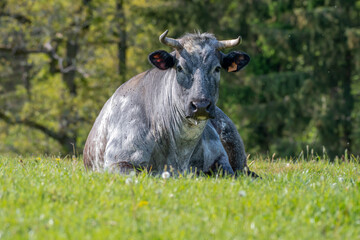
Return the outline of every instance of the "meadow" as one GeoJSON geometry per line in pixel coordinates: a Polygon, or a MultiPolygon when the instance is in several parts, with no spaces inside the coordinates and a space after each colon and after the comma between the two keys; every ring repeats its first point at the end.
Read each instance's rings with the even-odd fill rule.
{"type": "Polygon", "coordinates": [[[127,176],[106,173],[86,172],[80,159],[49,157],[18,157],[0,156],[0,239],[360,239],[360,169],[358,160],[354,157],[350,160],[332,163],[318,158],[310,161],[273,159],[257,157],[251,160],[251,169],[261,175],[262,179],[222,177],[195,176],[191,174],[182,175],[175,178],[164,178],[143,173],[127,176]]]}

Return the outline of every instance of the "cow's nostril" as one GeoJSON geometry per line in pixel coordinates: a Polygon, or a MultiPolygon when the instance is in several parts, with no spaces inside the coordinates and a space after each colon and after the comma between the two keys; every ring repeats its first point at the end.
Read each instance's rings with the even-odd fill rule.
{"type": "Polygon", "coordinates": [[[211,103],[210,101],[207,107],[206,106],[206,111],[209,112],[210,111],[211,103]]]}
{"type": "Polygon", "coordinates": [[[190,103],[191,109],[194,113],[195,112],[197,111],[197,107],[195,103],[193,102],[190,103]]]}

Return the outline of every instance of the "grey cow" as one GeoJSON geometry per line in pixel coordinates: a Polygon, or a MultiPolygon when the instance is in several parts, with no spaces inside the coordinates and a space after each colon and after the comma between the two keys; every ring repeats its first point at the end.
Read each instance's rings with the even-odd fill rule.
{"type": "Polygon", "coordinates": [[[238,45],[241,37],[233,40],[219,41],[211,34],[206,33],[187,34],[179,39],[166,38],[168,31],[165,31],[159,38],[162,43],[175,49],[171,53],[161,50],[149,54],[149,61],[156,67],[134,77],[119,87],[113,95],[106,103],[97,118],[85,144],[84,155],[84,163],[87,169],[113,171],[121,173],[127,173],[135,168],[144,168],[160,174],[166,168],[171,168],[176,172],[183,172],[193,170],[209,173],[221,170],[226,173],[231,174],[245,173],[255,176],[247,167],[243,142],[233,123],[216,105],[219,93],[220,71],[222,67],[229,72],[235,72],[247,65],[250,59],[246,53],[233,51],[228,54],[224,54],[219,50],[238,45]]]}

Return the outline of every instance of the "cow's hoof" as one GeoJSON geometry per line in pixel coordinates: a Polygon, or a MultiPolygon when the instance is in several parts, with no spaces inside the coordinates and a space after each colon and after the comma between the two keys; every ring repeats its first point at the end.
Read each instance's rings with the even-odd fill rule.
{"type": "Polygon", "coordinates": [[[250,171],[250,170],[247,166],[242,170],[244,171],[237,171],[235,176],[238,177],[242,175],[249,176],[255,179],[262,179],[259,175],[254,172],[250,171]]]}
{"type": "Polygon", "coordinates": [[[245,172],[246,175],[251,177],[257,179],[257,178],[262,179],[259,175],[254,172],[253,172],[249,170],[247,170],[246,174],[245,172]]]}

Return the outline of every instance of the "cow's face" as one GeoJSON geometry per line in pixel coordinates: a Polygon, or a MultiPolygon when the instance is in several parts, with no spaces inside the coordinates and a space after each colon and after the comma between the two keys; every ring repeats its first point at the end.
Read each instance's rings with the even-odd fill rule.
{"type": "Polygon", "coordinates": [[[221,67],[230,72],[235,72],[247,65],[250,59],[246,53],[240,52],[232,52],[228,54],[224,54],[216,48],[218,42],[211,34],[189,34],[178,41],[182,45],[175,52],[171,53],[161,50],[153,53],[149,55],[149,61],[156,67],[162,70],[170,69],[176,72],[176,80],[173,91],[178,105],[181,106],[181,110],[186,118],[192,119],[197,121],[205,120],[215,117],[215,108],[218,98],[220,75],[221,67]]]}

